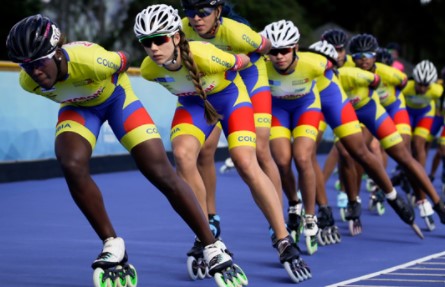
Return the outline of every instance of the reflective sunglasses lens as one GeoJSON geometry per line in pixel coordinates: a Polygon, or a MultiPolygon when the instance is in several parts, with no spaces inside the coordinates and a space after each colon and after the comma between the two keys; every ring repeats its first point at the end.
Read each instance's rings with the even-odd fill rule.
{"type": "Polygon", "coordinates": [[[204,8],[188,10],[185,10],[185,12],[186,16],[190,18],[194,18],[196,15],[201,18],[211,15],[214,10],[214,8],[208,7],[204,7],[204,8]]]}
{"type": "Polygon", "coordinates": [[[33,69],[39,69],[47,65],[52,57],[50,58],[43,58],[27,63],[23,63],[19,65],[27,72],[31,72],[35,70],[33,69]]]}
{"type": "Polygon", "coordinates": [[[141,39],[140,42],[142,45],[150,49],[153,43],[158,46],[162,45],[170,40],[170,37],[166,35],[160,35],[162,36],[158,36],[147,38],[141,39]]]}
{"type": "Polygon", "coordinates": [[[372,52],[365,52],[363,53],[358,53],[352,54],[352,58],[356,60],[358,59],[362,59],[364,58],[369,59],[375,57],[376,57],[376,53],[372,52]]]}
{"type": "Polygon", "coordinates": [[[271,49],[269,52],[270,55],[277,56],[278,54],[285,55],[291,52],[292,50],[292,48],[281,48],[277,49],[271,49]]]}

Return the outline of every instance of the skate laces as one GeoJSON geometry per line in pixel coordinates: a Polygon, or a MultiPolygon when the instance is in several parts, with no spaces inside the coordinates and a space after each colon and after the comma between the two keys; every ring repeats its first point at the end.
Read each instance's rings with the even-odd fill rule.
{"type": "Polygon", "coordinates": [[[97,261],[115,262],[117,263],[121,262],[124,258],[125,254],[125,244],[123,239],[119,237],[114,238],[105,240],[103,248],[101,253],[96,260],[97,261]]]}
{"type": "Polygon", "coordinates": [[[205,245],[203,253],[205,261],[207,262],[210,270],[211,270],[221,265],[226,266],[230,266],[232,263],[231,256],[224,251],[228,248],[219,240],[214,243],[206,246],[205,245]]]}

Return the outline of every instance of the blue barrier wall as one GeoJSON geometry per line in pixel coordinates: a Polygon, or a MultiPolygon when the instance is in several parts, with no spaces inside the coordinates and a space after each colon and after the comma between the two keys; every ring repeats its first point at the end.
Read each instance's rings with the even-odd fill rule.
{"type": "MultiPolygon", "coordinates": [[[[23,91],[18,83],[18,71],[0,71],[0,86],[2,101],[0,108],[0,163],[9,162],[55,159],[54,148],[55,125],[57,120],[58,104],[39,96],[23,91]]],[[[164,88],[158,84],[147,81],[137,75],[130,77],[134,90],[154,120],[161,135],[167,152],[172,150],[169,139],[170,126],[176,103],[176,97],[171,94],[164,88]]],[[[109,126],[105,124],[102,128],[93,156],[128,154],[116,139],[109,126]]],[[[329,128],[325,135],[325,139],[331,140],[332,132],[329,128]]],[[[220,147],[227,145],[223,136],[220,141],[220,147]]]]}

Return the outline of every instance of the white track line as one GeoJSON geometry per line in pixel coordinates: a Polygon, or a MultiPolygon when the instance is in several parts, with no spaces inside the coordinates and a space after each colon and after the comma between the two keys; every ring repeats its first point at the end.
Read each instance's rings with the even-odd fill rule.
{"type": "Polygon", "coordinates": [[[435,258],[438,257],[443,256],[445,255],[445,251],[443,252],[442,252],[427,256],[407,263],[389,268],[384,270],[373,273],[356,278],[352,279],[351,279],[330,285],[324,287],[337,287],[344,286],[350,283],[356,282],[361,280],[365,280],[370,278],[373,277],[386,274],[394,271],[400,269],[415,265],[435,258]]]}

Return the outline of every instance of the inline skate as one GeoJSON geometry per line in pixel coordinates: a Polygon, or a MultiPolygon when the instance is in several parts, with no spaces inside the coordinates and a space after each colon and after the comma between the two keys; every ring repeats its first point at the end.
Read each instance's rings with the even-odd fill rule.
{"type": "Polygon", "coordinates": [[[383,215],[385,212],[385,208],[384,204],[385,200],[385,195],[383,191],[374,183],[373,182],[370,192],[371,192],[369,201],[368,208],[371,211],[376,211],[378,215],[383,215]]]}
{"type": "Polygon", "coordinates": [[[341,243],[341,236],[338,228],[335,224],[335,221],[332,212],[332,208],[329,206],[319,206],[317,217],[318,221],[318,226],[320,230],[317,235],[318,243],[322,246],[330,244],[341,243]]]}
{"type": "Polygon", "coordinates": [[[340,217],[343,222],[347,221],[346,220],[345,215],[346,208],[348,203],[348,198],[347,194],[343,191],[339,191],[337,195],[337,207],[339,208],[340,212],[340,217]]]}
{"type": "Polygon", "coordinates": [[[295,204],[290,203],[289,202],[287,227],[292,237],[297,244],[299,241],[300,234],[301,234],[303,229],[302,218],[304,214],[302,201],[295,204]]]}
{"type": "Polygon", "coordinates": [[[215,281],[219,287],[238,286],[240,287],[248,285],[248,280],[243,270],[237,265],[232,262],[232,258],[229,254],[225,245],[222,241],[219,240],[214,243],[206,246],[203,249],[203,255],[205,263],[208,267],[208,274],[213,277],[215,281]]]}
{"type": "Polygon", "coordinates": [[[418,226],[414,223],[415,215],[413,208],[410,204],[405,202],[402,197],[401,198],[399,194],[397,194],[396,198],[392,200],[388,199],[386,200],[400,218],[404,222],[412,227],[414,232],[422,239],[424,238],[423,234],[418,226]]]}
{"type": "Polygon", "coordinates": [[[97,258],[92,264],[92,268],[94,269],[93,280],[94,287],[106,287],[110,286],[125,287],[137,287],[138,279],[136,270],[132,265],[128,263],[128,257],[125,248],[125,244],[123,239],[119,237],[115,238],[109,238],[104,241],[104,245],[102,251],[97,258]]]}
{"type": "Polygon", "coordinates": [[[223,174],[235,168],[234,164],[231,158],[230,157],[228,158],[224,161],[224,163],[220,168],[220,173],[223,174]]]}
{"type": "Polygon", "coordinates": [[[348,222],[349,229],[351,236],[355,236],[361,233],[362,231],[362,226],[360,218],[361,214],[361,203],[358,198],[356,201],[350,201],[348,202],[345,214],[345,218],[348,222]]]}
{"type": "Polygon", "coordinates": [[[301,252],[297,245],[293,240],[291,236],[288,236],[282,239],[274,241],[273,245],[278,251],[281,264],[282,264],[293,282],[298,283],[310,279],[312,276],[311,272],[309,268],[300,256],[301,252]]]}
{"type": "Polygon", "coordinates": [[[420,214],[420,215],[424,220],[429,231],[433,231],[436,228],[435,223],[433,217],[434,212],[430,202],[426,199],[422,200],[417,201],[417,206],[419,210],[420,214]]]}
{"type": "Polygon", "coordinates": [[[317,217],[314,215],[309,214],[305,214],[304,217],[304,229],[305,241],[308,253],[310,255],[314,254],[318,249],[318,244],[317,239],[319,231],[317,223],[317,217]]]}

